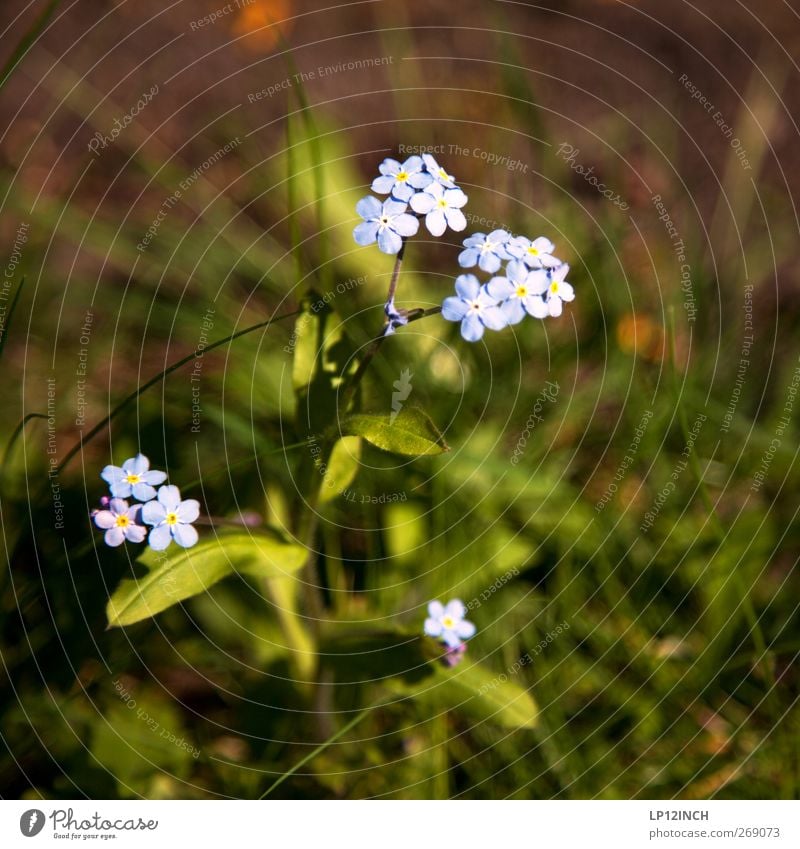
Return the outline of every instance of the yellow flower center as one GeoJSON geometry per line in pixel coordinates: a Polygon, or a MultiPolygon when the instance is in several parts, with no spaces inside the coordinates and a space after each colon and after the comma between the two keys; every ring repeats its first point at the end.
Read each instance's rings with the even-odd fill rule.
{"type": "Polygon", "coordinates": [[[384,215],[382,216],[381,216],[379,220],[381,227],[384,227],[389,224],[389,220],[388,216],[384,215]]]}
{"type": "Polygon", "coordinates": [[[553,294],[557,294],[559,287],[559,285],[557,281],[553,281],[551,284],[550,288],[550,292],[553,294]]]}
{"type": "Polygon", "coordinates": [[[450,630],[454,628],[456,623],[454,619],[450,616],[444,616],[442,620],[442,624],[445,629],[450,630]]]}
{"type": "Polygon", "coordinates": [[[523,285],[519,285],[516,290],[516,297],[521,298],[526,297],[528,293],[527,288],[523,285]]]}
{"type": "Polygon", "coordinates": [[[177,514],[173,512],[167,514],[165,520],[166,524],[171,526],[177,524],[179,520],[177,514]]]}
{"type": "Polygon", "coordinates": [[[446,199],[442,198],[437,201],[437,205],[442,209],[447,208],[448,205],[446,199]]]}
{"type": "Polygon", "coordinates": [[[408,179],[409,175],[406,171],[403,170],[398,173],[396,177],[396,180],[400,182],[404,182],[408,179]]]}
{"type": "Polygon", "coordinates": [[[130,520],[127,514],[122,514],[116,516],[115,522],[116,526],[123,528],[129,526],[130,520]]]}
{"type": "Polygon", "coordinates": [[[533,256],[538,256],[540,252],[539,251],[538,249],[533,246],[530,246],[527,250],[528,253],[533,256]]]}
{"type": "Polygon", "coordinates": [[[128,473],[126,477],[126,482],[133,485],[139,483],[141,479],[140,475],[132,473],[128,473]]]}
{"type": "Polygon", "coordinates": [[[454,178],[450,175],[442,168],[440,168],[439,171],[439,175],[442,179],[450,181],[453,181],[454,178]]]}

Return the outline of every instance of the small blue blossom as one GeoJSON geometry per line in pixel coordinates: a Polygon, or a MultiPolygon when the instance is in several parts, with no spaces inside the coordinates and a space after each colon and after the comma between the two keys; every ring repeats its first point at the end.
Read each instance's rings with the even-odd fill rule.
{"type": "Polygon", "coordinates": [[[442,315],[447,321],[461,321],[461,334],[464,339],[471,342],[480,340],[486,327],[493,330],[500,330],[507,326],[507,319],[498,305],[498,299],[492,296],[473,274],[462,274],[456,280],[455,285],[457,296],[449,297],[444,300],[442,308],[442,315]]]}
{"type": "Polygon", "coordinates": [[[141,520],[142,505],[129,506],[128,502],[120,498],[107,499],[107,509],[98,510],[93,512],[93,519],[96,526],[105,531],[104,538],[105,543],[112,547],[117,547],[125,541],[140,543],[144,541],[147,532],[141,520]]]}
{"type": "Polygon", "coordinates": [[[192,524],[199,516],[199,502],[193,499],[181,500],[179,489],[175,485],[161,486],[156,499],[148,502],[142,508],[142,519],[147,524],[153,526],[147,542],[153,549],[158,551],[166,549],[174,538],[177,544],[185,548],[189,548],[198,542],[198,534],[192,524]]]}
{"type": "Polygon", "coordinates": [[[443,234],[448,226],[455,231],[463,231],[466,227],[466,219],[461,209],[467,202],[468,198],[460,188],[445,188],[440,182],[434,182],[422,191],[415,194],[411,197],[410,204],[412,209],[419,214],[425,216],[425,223],[428,230],[433,236],[438,237],[443,234]]]}
{"type": "Polygon", "coordinates": [[[575,296],[573,287],[565,279],[570,267],[567,263],[562,263],[559,267],[547,273],[545,281],[539,281],[538,285],[545,285],[547,307],[550,316],[556,317],[562,314],[562,303],[574,301],[575,296]]]}
{"type": "Polygon", "coordinates": [[[458,258],[459,265],[463,268],[470,268],[478,264],[481,269],[489,273],[494,273],[499,269],[502,261],[511,260],[512,256],[507,249],[507,244],[511,236],[507,231],[498,228],[487,235],[483,233],[476,233],[464,240],[465,250],[461,252],[458,258]]]}
{"type": "Polygon", "coordinates": [[[378,199],[372,196],[361,198],[356,207],[358,213],[365,221],[354,228],[354,238],[358,245],[365,246],[377,241],[380,251],[389,254],[397,254],[402,247],[403,239],[415,235],[418,230],[419,222],[415,216],[407,213],[407,206],[405,202],[390,198],[381,203],[378,199]]]}
{"type": "Polygon", "coordinates": [[[550,268],[559,265],[560,261],[552,255],[556,246],[549,240],[544,237],[540,237],[532,241],[524,237],[517,236],[511,239],[507,246],[508,251],[514,258],[522,260],[529,268],[550,268]]]}
{"type": "Polygon", "coordinates": [[[459,649],[464,640],[471,638],[476,632],[475,625],[465,619],[466,609],[462,601],[454,598],[445,607],[439,600],[431,601],[428,606],[428,616],[424,624],[424,632],[427,636],[436,637],[451,649],[459,649]]]}
{"type": "Polygon", "coordinates": [[[547,272],[540,270],[530,271],[522,261],[512,260],[506,267],[505,276],[496,276],[487,283],[487,290],[491,296],[501,302],[500,306],[506,316],[508,325],[514,325],[522,321],[526,313],[536,318],[545,318],[549,313],[547,305],[542,295],[546,291],[548,283],[547,272]]]}
{"type": "Polygon", "coordinates": [[[384,336],[392,335],[398,327],[403,326],[408,324],[408,318],[406,313],[398,310],[395,305],[394,297],[391,297],[384,306],[384,310],[387,321],[384,332],[384,336]]]}
{"type": "Polygon", "coordinates": [[[101,478],[109,484],[112,496],[119,498],[127,498],[132,496],[139,501],[145,502],[154,498],[156,494],[154,487],[164,482],[167,476],[163,471],[149,470],[149,459],[141,453],[135,457],[128,459],[121,466],[107,465],[101,473],[101,478]]]}
{"type": "Polygon", "coordinates": [[[431,175],[434,180],[446,188],[454,188],[456,185],[455,178],[447,173],[445,169],[439,165],[436,159],[430,153],[423,153],[422,158],[427,172],[431,175]]]}
{"type": "Polygon", "coordinates": [[[371,187],[373,191],[379,194],[391,194],[396,198],[403,201],[408,201],[415,191],[423,189],[433,181],[433,177],[425,170],[425,166],[420,156],[411,156],[403,164],[392,158],[385,159],[379,167],[381,175],[374,180],[371,187]]]}

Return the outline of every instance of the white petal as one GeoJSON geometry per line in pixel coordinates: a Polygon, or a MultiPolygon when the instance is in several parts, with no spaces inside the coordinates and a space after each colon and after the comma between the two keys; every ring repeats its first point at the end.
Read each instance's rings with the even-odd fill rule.
{"type": "Polygon", "coordinates": [[[438,208],[426,214],[425,223],[427,228],[431,235],[438,237],[442,235],[445,232],[447,225],[444,213],[438,208]]]}

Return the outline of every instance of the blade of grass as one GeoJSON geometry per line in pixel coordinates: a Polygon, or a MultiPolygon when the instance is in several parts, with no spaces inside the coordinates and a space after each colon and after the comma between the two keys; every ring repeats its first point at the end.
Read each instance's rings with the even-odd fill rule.
{"type": "Polygon", "coordinates": [[[1,90],[20,62],[45,28],[62,0],[51,0],[19,42],[0,72],[0,88],[1,90]]]}
{"type": "Polygon", "coordinates": [[[24,275],[20,281],[19,285],[13,299],[7,315],[4,327],[2,329],[2,336],[0,336],[0,359],[2,359],[2,355],[6,344],[9,333],[9,329],[26,279],[24,275]]]}

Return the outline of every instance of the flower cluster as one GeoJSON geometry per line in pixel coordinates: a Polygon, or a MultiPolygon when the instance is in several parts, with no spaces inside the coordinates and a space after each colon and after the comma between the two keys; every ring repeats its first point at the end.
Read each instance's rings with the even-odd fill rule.
{"type": "Polygon", "coordinates": [[[408,157],[403,163],[391,158],[385,159],[379,167],[380,175],[374,179],[371,188],[376,194],[389,196],[382,201],[372,195],[362,198],[355,209],[364,220],[354,229],[354,240],[362,247],[377,242],[379,249],[386,254],[398,254],[403,244],[403,240],[416,234],[419,227],[419,217],[423,219],[430,234],[436,237],[443,235],[448,226],[455,231],[463,231],[466,227],[466,218],[461,210],[467,202],[467,196],[456,185],[455,181],[430,153],[408,157]]]}
{"type": "Polygon", "coordinates": [[[464,240],[464,249],[458,257],[459,265],[463,268],[477,267],[490,274],[495,274],[506,263],[501,273],[482,285],[473,273],[461,274],[455,281],[456,295],[444,299],[441,315],[448,320],[461,322],[461,334],[468,342],[481,339],[485,329],[499,330],[522,321],[526,314],[539,319],[561,315],[563,302],[574,300],[573,287],[565,281],[570,265],[561,262],[553,254],[555,247],[548,239],[541,237],[531,241],[524,237],[513,237],[506,230],[496,230],[488,234],[477,233],[464,240]]]}
{"type": "Polygon", "coordinates": [[[428,615],[424,624],[424,631],[425,635],[436,638],[447,648],[443,660],[447,665],[454,666],[460,662],[466,650],[466,641],[474,635],[476,631],[475,625],[465,619],[466,607],[460,599],[454,599],[444,605],[438,600],[431,601],[428,606],[428,615]]]}
{"type": "Polygon", "coordinates": [[[199,516],[199,502],[193,499],[182,500],[177,486],[162,485],[168,476],[163,471],[151,470],[148,458],[141,454],[124,462],[121,467],[108,464],[102,471],[101,478],[109,484],[111,498],[101,497],[101,508],[91,513],[96,526],[105,531],[104,542],[114,548],[125,542],[142,543],[149,532],[148,543],[154,550],[164,550],[174,541],[185,549],[194,545],[198,542],[198,534],[192,524],[199,516]],[[132,498],[141,503],[129,504],[127,498],[132,498]]]}

